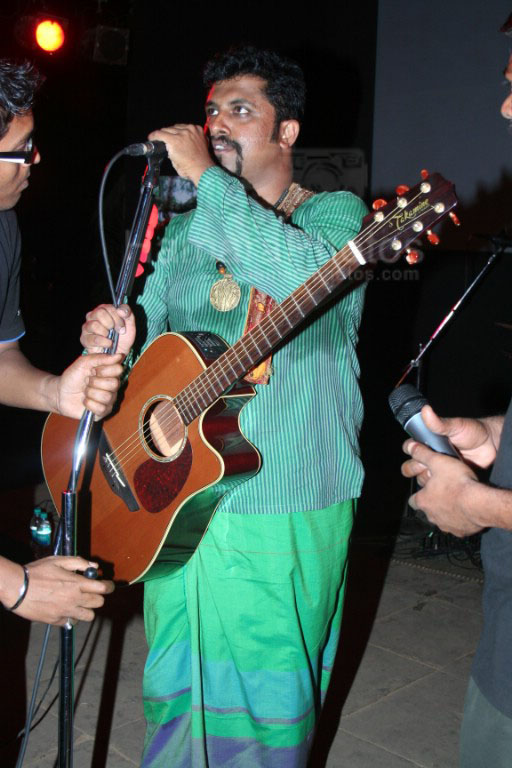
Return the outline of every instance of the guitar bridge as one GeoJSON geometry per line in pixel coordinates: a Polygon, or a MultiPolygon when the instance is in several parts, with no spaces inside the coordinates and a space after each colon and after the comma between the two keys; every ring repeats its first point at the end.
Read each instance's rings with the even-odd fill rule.
{"type": "Polygon", "coordinates": [[[126,505],[130,511],[138,511],[140,508],[125,476],[111,448],[103,430],[102,429],[98,447],[99,453],[99,461],[102,472],[110,488],[126,505]]]}

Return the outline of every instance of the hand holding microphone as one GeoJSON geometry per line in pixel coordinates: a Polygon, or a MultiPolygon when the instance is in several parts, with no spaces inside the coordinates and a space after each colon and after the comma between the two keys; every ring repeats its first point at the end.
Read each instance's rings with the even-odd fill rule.
{"type": "Polygon", "coordinates": [[[209,151],[207,138],[202,126],[178,123],[152,132],[149,137],[152,144],[164,144],[169,158],[178,175],[191,181],[197,186],[203,172],[214,164],[209,151]]]}
{"type": "MultiPolygon", "coordinates": [[[[424,445],[436,452],[458,459],[460,456],[447,437],[433,431],[426,425],[421,412],[428,402],[421,392],[411,384],[403,384],[393,390],[389,397],[389,403],[394,416],[407,433],[420,445],[415,447],[414,456],[409,447],[409,442],[404,447],[404,451],[413,457],[402,465],[402,474],[407,477],[415,478],[419,486],[424,486],[431,475],[430,468],[417,454],[425,454],[424,445]]],[[[409,501],[410,506],[415,509],[415,498],[413,495],[409,501]]]]}
{"type": "Polygon", "coordinates": [[[426,445],[433,450],[460,459],[460,455],[447,438],[434,432],[426,426],[421,414],[422,408],[429,403],[417,388],[410,384],[404,384],[392,391],[389,397],[389,403],[394,416],[404,429],[413,439],[426,445]]]}
{"type": "Polygon", "coordinates": [[[202,173],[208,168],[215,164],[210,156],[207,139],[202,126],[187,124],[176,124],[151,132],[148,141],[130,145],[123,150],[123,154],[130,156],[142,156],[159,162],[168,157],[179,176],[189,179],[197,186],[202,173]]]}
{"type": "Polygon", "coordinates": [[[457,438],[457,445],[480,443],[481,436],[477,420],[453,419],[443,422],[432,411],[421,413],[427,401],[414,386],[406,384],[393,391],[389,399],[392,410],[398,421],[417,443],[406,443],[404,450],[412,457],[402,465],[402,475],[416,479],[420,489],[409,498],[410,508],[422,510],[430,521],[442,530],[458,536],[468,536],[482,529],[483,525],[472,517],[468,503],[479,484],[478,479],[470,467],[465,462],[446,436],[436,433],[426,425],[423,415],[431,422],[438,420],[440,428],[444,429],[457,438]]]}

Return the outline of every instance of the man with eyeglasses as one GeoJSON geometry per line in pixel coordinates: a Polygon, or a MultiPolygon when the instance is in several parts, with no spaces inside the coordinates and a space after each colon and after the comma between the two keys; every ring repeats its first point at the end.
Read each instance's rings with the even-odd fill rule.
{"type": "Polygon", "coordinates": [[[32,165],[40,162],[40,156],[31,135],[34,129],[34,122],[32,111],[30,110],[22,115],[15,116],[10,123],[6,133],[0,140],[0,209],[4,210],[12,208],[18,201],[23,190],[27,187],[32,165]]]}
{"type": "MultiPolygon", "coordinates": [[[[59,376],[35,369],[21,352],[18,342],[25,332],[19,304],[20,236],[13,208],[28,185],[32,167],[40,162],[40,156],[33,142],[34,121],[32,111],[34,96],[43,78],[29,62],[16,64],[6,59],[0,59],[0,404],[56,412],[79,419],[85,407],[93,412],[97,419],[109,414],[114,403],[122,371],[121,354],[111,356],[96,354],[80,357],[59,376]]],[[[111,582],[87,579],[78,573],[95,564],[80,557],[50,557],[22,566],[0,556],[0,600],[5,608],[29,619],[62,626],[69,620],[93,620],[95,609],[103,604],[105,594],[114,590],[111,582]]],[[[133,321],[127,316],[127,326],[133,321]]]]}

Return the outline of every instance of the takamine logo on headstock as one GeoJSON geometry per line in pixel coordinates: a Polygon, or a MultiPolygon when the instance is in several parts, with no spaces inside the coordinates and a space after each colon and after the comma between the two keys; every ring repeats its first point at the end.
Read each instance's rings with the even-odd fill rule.
{"type": "Polygon", "coordinates": [[[421,216],[421,214],[432,207],[428,198],[427,198],[413,208],[399,211],[393,216],[391,218],[390,224],[395,224],[397,229],[401,230],[409,221],[414,220],[421,216]]]}
{"type": "Polygon", "coordinates": [[[406,250],[406,258],[409,263],[415,263],[418,259],[417,253],[407,246],[424,234],[432,245],[439,244],[439,237],[431,232],[431,227],[448,213],[454,224],[459,225],[457,217],[449,211],[457,204],[453,183],[447,181],[439,174],[422,171],[422,182],[411,189],[404,185],[397,187],[397,199],[388,203],[382,199],[376,200],[373,205],[374,212],[365,217],[362,230],[353,245],[357,246],[360,256],[366,262],[374,262],[380,260],[394,263],[402,251],[406,250]]]}

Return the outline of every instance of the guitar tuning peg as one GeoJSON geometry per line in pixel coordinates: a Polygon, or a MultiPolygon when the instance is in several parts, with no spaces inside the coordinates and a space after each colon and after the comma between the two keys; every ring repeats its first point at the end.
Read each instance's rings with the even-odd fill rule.
{"type": "Polygon", "coordinates": [[[422,169],[420,173],[422,179],[424,180],[428,178],[429,174],[428,170],[424,169],[422,169]]]}
{"type": "Polygon", "coordinates": [[[440,242],[440,238],[434,233],[430,230],[426,230],[426,236],[431,245],[437,246],[440,242]]]}
{"type": "Polygon", "coordinates": [[[405,259],[409,265],[413,265],[419,262],[421,258],[419,250],[412,249],[406,248],[406,254],[405,259]]]}
{"type": "Polygon", "coordinates": [[[410,189],[410,187],[406,185],[401,185],[397,186],[395,191],[396,191],[397,196],[400,197],[407,193],[410,189]]]}
{"type": "Polygon", "coordinates": [[[381,198],[376,200],[375,200],[372,205],[373,210],[377,211],[378,210],[383,207],[387,204],[387,201],[381,198]]]}
{"type": "Polygon", "coordinates": [[[450,211],[449,216],[455,226],[460,226],[461,224],[459,219],[455,213],[451,212],[450,211]]]}

